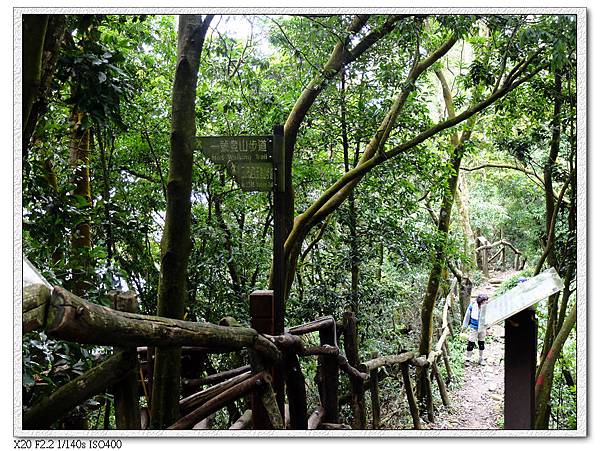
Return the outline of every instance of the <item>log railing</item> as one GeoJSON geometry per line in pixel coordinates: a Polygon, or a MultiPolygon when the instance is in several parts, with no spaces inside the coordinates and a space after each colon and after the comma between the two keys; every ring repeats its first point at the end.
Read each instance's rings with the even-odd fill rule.
{"type": "Polygon", "coordinates": [[[496,242],[490,243],[483,235],[477,238],[478,247],[476,249],[478,266],[482,271],[485,277],[489,277],[489,267],[495,259],[499,258],[500,266],[503,270],[507,269],[506,259],[507,257],[507,248],[513,251],[514,259],[512,266],[515,271],[521,270],[524,266],[526,261],[521,251],[508,241],[502,238],[496,242]],[[495,247],[499,247],[498,251],[490,257],[490,253],[495,247]]]}
{"type": "MultiPolygon", "coordinates": [[[[112,386],[120,401],[115,404],[118,427],[134,428],[140,424],[139,402],[136,406],[131,405],[132,392],[138,394],[137,380],[132,384],[131,375],[136,373],[138,348],[146,349],[150,346],[185,346],[208,353],[219,353],[247,349],[256,356],[256,360],[272,365],[282,360],[282,354],[272,342],[251,328],[220,326],[209,323],[191,322],[121,311],[87,302],[61,287],[56,287],[51,291],[42,284],[25,286],[23,300],[23,334],[38,329],[44,330],[49,337],[86,344],[113,346],[116,353],[99,365],[59,388],[48,397],[23,412],[23,429],[47,428],[86,400],[101,393],[112,386]]],[[[283,427],[282,420],[272,408],[274,401],[270,374],[252,367],[250,372],[243,372],[212,387],[181,400],[180,406],[185,415],[168,429],[190,428],[221,408],[251,392],[258,392],[267,411],[273,427],[283,427]]],[[[126,299],[131,305],[132,293],[113,294],[116,307],[126,299]]],[[[150,365],[145,365],[148,378],[152,373],[150,365]]],[[[146,379],[142,370],[140,379],[143,387],[146,379]]],[[[144,390],[146,397],[149,390],[144,390]]]]}
{"type": "MultiPolygon", "coordinates": [[[[167,429],[203,429],[208,428],[216,412],[243,398],[252,397],[252,410],[246,409],[242,415],[231,419],[231,429],[261,428],[322,429],[350,429],[350,425],[340,424],[339,407],[345,399],[352,404],[354,416],[352,428],[366,429],[365,393],[370,392],[373,429],[381,427],[379,383],[390,375],[386,369],[399,368],[396,374],[401,379],[414,429],[421,429],[421,415],[410,374],[411,367],[426,371],[426,412],[429,420],[433,422],[434,408],[430,382],[435,379],[444,405],[449,405],[446,385],[437,364],[443,356],[448,380],[451,376],[446,341],[451,332],[448,316],[454,295],[452,290],[444,302],[440,337],[429,355],[423,356],[404,351],[396,355],[372,355],[370,360],[360,362],[358,356],[358,341],[355,316],[349,312],[339,324],[331,315],[287,329],[284,334],[275,336],[256,332],[259,328],[270,331],[268,308],[250,310],[263,316],[252,320],[253,328],[184,321],[134,313],[135,299],[132,293],[112,293],[115,309],[89,303],[58,286],[51,290],[42,285],[32,285],[25,288],[23,308],[23,333],[42,328],[49,337],[82,343],[115,347],[114,355],[98,366],[59,388],[49,397],[24,411],[23,429],[47,428],[79,404],[112,386],[120,401],[115,403],[117,428],[140,428],[139,395],[144,396],[149,406],[152,380],[152,350],[158,346],[180,346],[183,354],[197,358],[209,354],[249,350],[249,364],[199,378],[182,378],[183,393],[189,393],[180,402],[181,417],[167,429]],[[314,357],[318,359],[317,381],[320,403],[309,411],[304,377],[298,359],[314,357]],[[350,394],[340,396],[340,371],[350,379],[350,394]],[[319,346],[305,346],[302,336],[311,333],[319,334],[319,346]],[[283,404],[284,394],[276,394],[285,385],[287,404],[283,404]],[[339,342],[342,338],[344,347],[342,353],[339,342]]],[[[261,291],[255,299],[262,303],[269,301],[272,292],[261,291]]]]}

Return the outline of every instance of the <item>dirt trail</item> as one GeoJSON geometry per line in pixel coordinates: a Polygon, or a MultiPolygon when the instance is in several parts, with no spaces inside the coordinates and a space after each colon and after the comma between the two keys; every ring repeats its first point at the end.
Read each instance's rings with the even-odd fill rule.
{"type": "MultiPolygon", "coordinates": [[[[473,353],[473,362],[465,362],[464,378],[459,387],[455,380],[450,387],[450,407],[439,412],[434,423],[427,426],[428,429],[501,429],[503,425],[504,373],[504,326],[502,324],[491,327],[488,331],[484,356],[486,361],[484,366],[477,363],[478,352],[476,347],[473,353]]],[[[473,294],[486,293],[491,297],[498,284],[487,283],[473,290],[473,294]]],[[[511,272],[492,274],[489,281],[496,282],[511,276],[511,272]]]]}

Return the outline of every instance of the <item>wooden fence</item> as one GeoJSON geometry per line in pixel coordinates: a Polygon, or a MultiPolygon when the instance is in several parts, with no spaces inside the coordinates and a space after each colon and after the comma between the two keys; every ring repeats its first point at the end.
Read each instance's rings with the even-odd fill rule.
{"type": "Polygon", "coordinates": [[[514,259],[511,266],[515,271],[522,270],[526,262],[521,251],[508,241],[501,238],[500,240],[492,243],[483,236],[477,237],[477,248],[476,248],[478,268],[482,270],[485,277],[489,277],[489,269],[491,264],[495,261],[498,267],[505,271],[508,267],[507,262],[507,249],[510,249],[514,255],[514,259]],[[499,248],[494,254],[490,254],[494,248],[499,248]]]}
{"type": "Polygon", "coordinates": [[[224,408],[231,409],[237,399],[250,397],[250,407],[231,425],[229,429],[351,429],[366,429],[365,391],[370,390],[373,429],[381,426],[379,382],[390,374],[384,368],[398,367],[414,429],[421,429],[421,413],[426,414],[429,422],[434,420],[432,381],[436,383],[444,406],[449,404],[446,386],[452,375],[446,341],[452,332],[448,316],[454,297],[453,289],[445,299],[439,339],[428,356],[420,356],[412,352],[383,356],[374,354],[369,361],[359,362],[356,318],[348,311],[340,322],[329,316],[287,329],[283,335],[273,335],[273,296],[271,291],[259,291],[250,295],[251,328],[238,326],[230,317],[217,324],[184,321],[136,313],[137,302],[133,293],[110,293],[114,309],[90,303],[59,287],[50,290],[42,284],[25,287],[23,305],[23,333],[38,329],[46,332],[49,337],[86,344],[113,346],[114,354],[99,365],[59,388],[49,396],[23,412],[23,429],[46,429],[86,400],[113,387],[116,424],[118,429],[141,429],[147,427],[149,408],[140,410],[139,397],[143,395],[149,407],[151,402],[153,357],[153,348],[160,346],[180,346],[184,357],[192,361],[208,354],[248,351],[250,363],[202,378],[182,378],[183,396],[180,402],[181,417],[167,429],[175,430],[208,428],[215,413],[224,408]],[[304,378],[299,358],[318,358],[317,381],[320,403],[309,412],[304,378]],[[425,379],[424,405],[419,407],[411,379],[411,368],[418,368],[425,379]],[[351,426],[340,423],[339,407],[348,402],[352,405],[354,418],[351,426]],[[319,346],[306,346],[301,337],[310,333],[319,333],[319,346]],[[350,393],[340,395],[340,371],[350,379],[350,393]],[[445,382],[438,367],[442,358],[448,378],[445,382]],[[343,339],[343,354],[338,342],[343,339]]]}

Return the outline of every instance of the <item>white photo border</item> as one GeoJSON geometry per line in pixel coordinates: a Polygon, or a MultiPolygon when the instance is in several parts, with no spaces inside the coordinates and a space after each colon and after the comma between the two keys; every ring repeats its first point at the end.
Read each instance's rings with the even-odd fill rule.
{"type": "Polygon", "coordinates": [[[13,238],[14,244],[13,315],[13,432],[15,437],[78,437],[95,438],[120,437],[169,438],[186,437],[291,437],[519,437],[586,437],[588,421],[587,376],[587,322],[588,318],[587,301],[587,83],[587,8],[537,7],[425,7],[419,8],[397,7],[350,7],[346,8],[330,7],[323,8],[279,7],[218,7],[182,8],[160,7],[48,7],[42,8],[14,7],[13,12],[14,51],[13,106],[14,123],[13,138],[14,186],[13,197],[14,207],[13,238]],[[296,431],[292,430],[205,430],[176,431],[158,430],[133,431],[129,430],[23,430],[21,426],[22,411],[22,221],[21,100],[22,96],[21,77],[21,35],[23,14],[84,14],[216,14],[220,15],[251,14],[347,14],[360,13],[383,14],[511,14],[570,15],[577,16],[577,241],[577,429],[573,430],[391,430],[296,431]]]}

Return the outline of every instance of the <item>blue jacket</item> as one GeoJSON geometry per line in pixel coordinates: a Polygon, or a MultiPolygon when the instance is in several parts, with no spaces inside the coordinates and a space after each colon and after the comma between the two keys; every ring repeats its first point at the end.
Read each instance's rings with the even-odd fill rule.
{"type": "Polygon", "coordinates": [[[479,325],[479,307],[476,302],[472,302],[469,306],[466,311],[464,320],[463,321],[463,327],[469,327],[473,329],[477,330],[479,325]]]}

